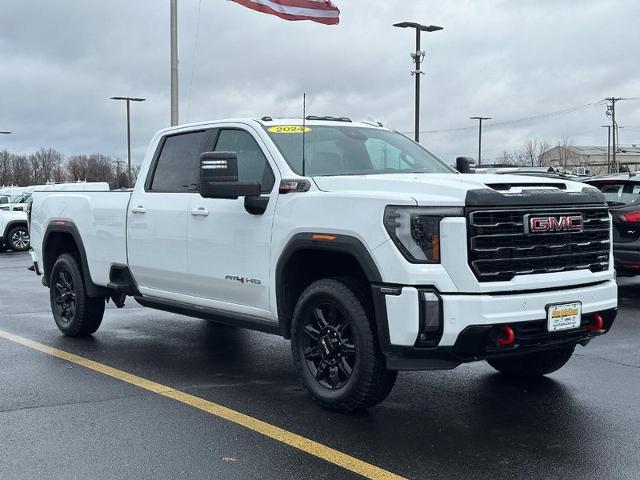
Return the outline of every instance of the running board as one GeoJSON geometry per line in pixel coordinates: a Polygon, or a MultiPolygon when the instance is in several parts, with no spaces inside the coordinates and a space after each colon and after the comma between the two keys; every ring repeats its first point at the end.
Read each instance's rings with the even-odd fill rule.
{"type": "Polygon", "coordinates": [[[247,315],[230,312],[222,311],[206,307],[197,306],[175,301],[139,296],[133,296],[136,302],[145,307],[151,308],[192,317],[199,318],[227,325],[254,330],[270,334],[281,335],[279,324],[275,322],[271,322],[260,318],[247,315]]]}

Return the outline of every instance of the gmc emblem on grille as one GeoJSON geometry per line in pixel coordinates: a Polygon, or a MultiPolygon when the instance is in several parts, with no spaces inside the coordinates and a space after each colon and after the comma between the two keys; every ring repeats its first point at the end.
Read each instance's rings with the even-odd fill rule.
{"type": "Polygon", "coordinates": [[[544,233],[567,232],[583,232],[583,214],[577,214],[575,215],[559,215],[545,216],[525,215],[524,220],[525,232],[529,234],[544,233]]]}

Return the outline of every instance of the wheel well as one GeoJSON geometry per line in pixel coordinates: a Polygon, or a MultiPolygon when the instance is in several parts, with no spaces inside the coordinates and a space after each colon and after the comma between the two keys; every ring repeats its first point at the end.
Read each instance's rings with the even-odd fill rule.
{"type": "Polygon", "coordinates": [[[362,267],[356,258],[348,253],[310,249],[303,249],[295,252],[288,259],[282,271],[278,294],[278,311],[281,333],[285,338],[290,338],[293,313],[297,300],[305,289],[315,281],[325,278],[337,278],[348,281],[351,287],[356,289],[358,294],[364,298],[368,305],[372,305],[372,294],[369,281],[362,267]]]}
{"type": "Polygon", "coordinates": [[[9,223],[6,227],[4,233],[5,238],[11,230],[16,227],[23,226],[21,227],[25,227],[29,228],[27,222],[23,221],[16,221],[9,223]]]}
{"type": "Polygon", "coordinates": [[[43,246],[43,261],[44,277],[47,281],[52,268],[55,262],[59,256],[65,253],[69,253],[74,254],[79,260],[79,248],[71,233],[64,232],[52,232],[47,235],[46,242],[43,246]]]}

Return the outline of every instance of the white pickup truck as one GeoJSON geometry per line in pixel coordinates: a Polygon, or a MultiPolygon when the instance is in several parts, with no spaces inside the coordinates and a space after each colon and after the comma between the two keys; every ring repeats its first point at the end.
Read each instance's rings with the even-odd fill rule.
{"type": "Polygon", "coordinates": [[[532,377],[548,374],[565,365],[577,346],[609,331],[616,315],[617,295],[611,248],[611,221],[602,193],[591,187],[569,181],[518,176],[462,174],[401,134],[381,126],[331,117],[279,120],[267,118],[224,120],[161,130],[151,142],[133,192],[34,192],[30,224],[35,268],[49,288],[53,318],[64,335],[92,335],[101,324],[106,300],[122,306],[128,295],[145,306],[290,337],[295,365],[306,389],[319,404],[335,410],[350,411],[379,404],[392,389],[398,370],[448,369],[469,361],[483,360],[509,376],[532,377]]]}

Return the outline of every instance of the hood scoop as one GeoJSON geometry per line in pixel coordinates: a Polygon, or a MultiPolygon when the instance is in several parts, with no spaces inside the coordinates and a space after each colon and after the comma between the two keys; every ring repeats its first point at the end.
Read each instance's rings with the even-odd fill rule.
{"type": "Polygon", "coordinates": [[[568,186],[564,183],[512,183],[498,183],[484,184],[488,187],[496,191],[507,193],[522,193],[523,190],[566,190],[568,186]]]}

